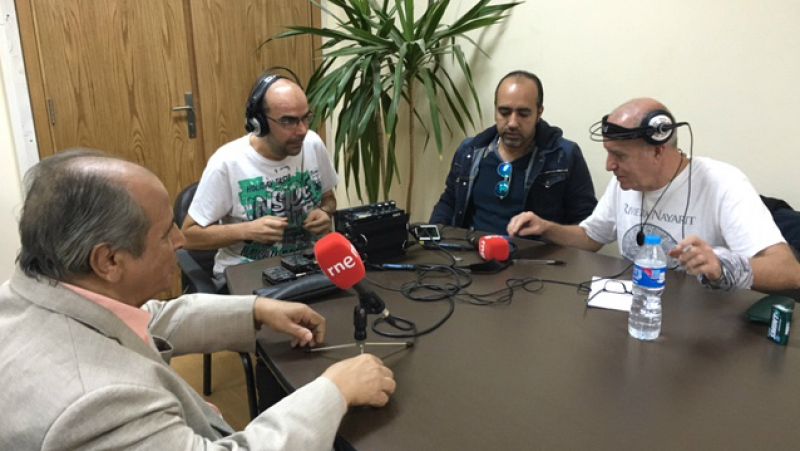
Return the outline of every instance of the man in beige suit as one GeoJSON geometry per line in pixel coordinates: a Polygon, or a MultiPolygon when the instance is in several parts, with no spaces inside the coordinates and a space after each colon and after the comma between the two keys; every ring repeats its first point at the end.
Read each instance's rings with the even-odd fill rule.
{"type": "Polygon", "coordinates": [[[245,296],[188,295],[169,302],[146,300],[170,286],[175,265],[175,251],[183,245],[183,235],[173,224],[169,198],[163,185],[152,173],[137,165],[89,151],[71,151],[43,160],[26,175],[26,197],[20,222],[21,246],[17,269],[11,280],[0,287],[0,436],[0,449],[304,449],[330,449],[342,415],[350,405],[384,406],[396,387],[392,373],[375,356],[365,355],[333,364],[321,377],[299,389],[252,421],[244,431],[237,432],[165,363],[169,355],[220,351],[253,351],[257,329],[263,325],[287,334],[300,346],[313,345],[324,340],[325,319],[305,305],[245,296]]]}

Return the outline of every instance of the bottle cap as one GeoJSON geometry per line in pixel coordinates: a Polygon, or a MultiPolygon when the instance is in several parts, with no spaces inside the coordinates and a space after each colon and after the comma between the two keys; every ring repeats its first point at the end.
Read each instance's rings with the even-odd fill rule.
{"type": "Polygon", "coordinates": [[[660,245],[661,243],[661,237],[656,235],[646,235],[645,240],[645,245],[660,245]]]}

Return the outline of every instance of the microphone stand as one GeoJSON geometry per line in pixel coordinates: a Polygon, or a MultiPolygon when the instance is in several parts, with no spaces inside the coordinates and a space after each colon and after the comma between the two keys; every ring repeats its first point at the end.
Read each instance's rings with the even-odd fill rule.
{"type": "Polygon", "coordinates": [[[354,328],[354,342],[309,349],[309,352],[322,352],[341,349],[358,348],[360,354],[365,353],[367,347],[398,347],[408,348],[413,346],[413,342],[409,341],[399,342],[367,342],[367,319],[369,314],[379,314],[386,318],[390,316],[388,309],[386,309],[384,301],[373,291],[366,289],[359,284],[355,284],[354,288],[358,295],[359,301],[355,306],[353,314],[354,328]]]}

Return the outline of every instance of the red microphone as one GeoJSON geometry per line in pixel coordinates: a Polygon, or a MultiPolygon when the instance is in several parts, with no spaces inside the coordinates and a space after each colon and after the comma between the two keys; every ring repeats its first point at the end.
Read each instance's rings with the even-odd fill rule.
{"type": "Polygon", "coordinates": [[[316,244],[314,250],[316,259],[323,273],[340,289],[350,289],[360,282],[365,276],[366,272],[364,264],[355,248],[350,241],[338,232],[333,232],[320,239],[316,244]]]}
{"type": "Polygon", "coordinates": [[[479,238],[477,245],[478,254],[484,261],[498,261],[502,262],[508,260],[510,255],[510,246],[507,239],[498,235],[487,235],[479,238]]]}
{"type": "MultiPolygon", "coordinates": [[[[416,328],[415,324],[405,319],[392,316],[381,298],[373,291],[363,286],[361,282],[365,277],[366,273],[364,264],[355,248],[347,238],[339,233],[333,232],[320,239],[313,248],[317,262],[322,271],[331,281],[334,285],[341,289],[354,289],[358,295],[358,303],[354,308],[353,320],[354,324],[354,337],[356,342],[350,345],[340,345],[324,348],[316,348],[316,350],[339,349],[343,347],[358,346],[363,354],[367,345],[374,346],[400,346],[409,347],[413,346],[413,342],[392,343],[364,343],[367,336],[367,314],[382,315],[373,326],[380,320],[404,332],[413,331],[416,335],[416,328]]],[[[406,335],[394,335],[399,338],[406,335]]]]}
{"type": "Polygon", "coordinates": [[[314,250],[316,259],[323,273],[340,289],[353,289],[358,293],[359,302],[369,314],[382,314],[385,318],[390,316],[384,302],[377,294],[361,285],[366,273],[364,264],[355,248],[349,240],[339,233],[333,232],[320,239],[316,244],[314,250]]]}

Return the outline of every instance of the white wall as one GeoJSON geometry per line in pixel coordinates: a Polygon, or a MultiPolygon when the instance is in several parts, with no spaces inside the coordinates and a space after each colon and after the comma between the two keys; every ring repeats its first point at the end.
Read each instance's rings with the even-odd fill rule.
{"type": "MultiPolygon", "coordinates": [[[[20,179],[18,171],[9,111],[4,83],[0,83],[0,180],[2,184],[0,191],[0,247],[0,283],[8,279],[13,271],[14,263],[19,247],[19,237],[17,227],[17,219],[19,215],[21,200],[20,179]]],[[[0,73],[0,81],[2,81],[2,73],[0,73]]]]}
{"type": "MultiPolygon", "coordinates": [[[[695,135],[694,153],[727,161],[744,170],[760,193],[783,198],[800,209],[796,156],[800,138],[793,134],[800,97],[800,32],[800,0],[674,0],[669,2],[649,0],[529,0],[515,8],[506,24],[483,36],[482,42],[491,59],[475,56],[473,70],[487,126],[493,121],[493,89],[501,76],[514,69],[528,69],[541,77],[544,85],[544,119],[564,129],[565,136],[579,143],[584,152],[599,195],[611,176],[605,170],[605,153],[601,145],[588,140],[588,127],[616,106],[632,97],[649,96],[663,101],[680,121],[690,121],[695,135]]],[[[438,182],[439,189],[431,189],[432,182],[416,185],[412,219],[426,221],[440,193],[454,150],[463,137],[455,135],[441,161],[433,148],[417,163],[422,172],[418,179],[438,182]]],[[[689,136],[684,127],[679,133],[681,148],[689,152],[689,136]]],[[[474,2],[465,0],[453,3],[461,14],[474,2]]]]}
{"type": "Polygon", "coordinates": [[[14,1],[10,0],[0,0],[0,179],[2,186],[0,193],[0,268],[0,282],[4,281],[12,274],[19,247],[19,237],[17,229],[17,221],[21,208],[21,191],[20,175],[38,160],[32,116],[26,82],[14,1]]]}
{"type": "MultiPolygon", "coordinates": [[[[796,86],[800,78],[800,0],[674,0],[669,2],[650,0],[528,0],[514,9],[511,18],[504,24],[476,37],[492,57],[473,56],[473,68],[487,126],[492,119],[492,95],[497,80],[510,70],[525,69],[537,73],[544,82],[545,119],[563,128],[567,137],[578,142],[583,149],[599,194],[610,178],[604,169],[605,156],[602,146],[589,140],[587,130],[590,124],[628,98],[652,95],[670,107],[678,120],[691,122],[696,137],[694,153],[727,161],[743,169],[760,192],[785,199],[796,208],[800,208],[800,191],[797,187],[795,120],[800,93],[796,86]]],[[[5,93],[0,92],[0,174],[4,187],[0,195],[0,280],[7,278],[18,248],[16,218],[21,198],[16,160],[29,158],[9,131],[9,111],[19,107],[7,105],[5,93]]],[[[432,147],[417,162],[418,171],[411,220],[426,221],[442,189],[452,155],[463,136],[452,137],[441,159],[432,147]]],[[[455,13],[464,13],[474,2],[470,0],[453,0],[452,7],[455,13]]],[[[393,199],[404,200],[404,185],[393,190],[393,199]]],[[[688,135],[683,128],[680,133],[682,147],[688,151],[688,135]]],[[[14,2],[3,0],[4,8],[14,2]]]]}

